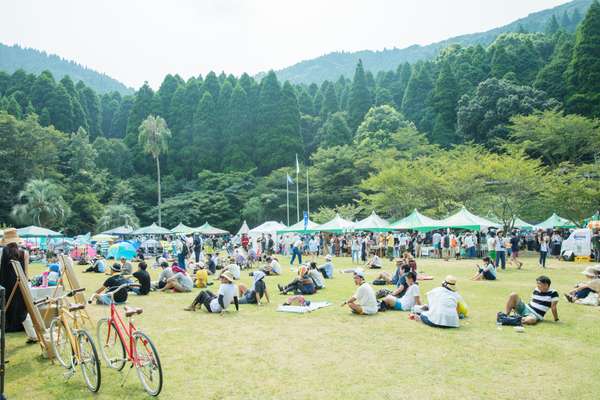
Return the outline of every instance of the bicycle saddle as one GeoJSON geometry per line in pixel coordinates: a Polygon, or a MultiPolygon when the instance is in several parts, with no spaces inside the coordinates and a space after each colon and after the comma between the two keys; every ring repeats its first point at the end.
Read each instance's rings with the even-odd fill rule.
{"type": "Polygon", "coordinates": [[[70,304],[68,309],[72,312],[74,311],[81,310],[85,308],[85,304],[70,304]]]}
{"type": "Polygon", "coordinates": [[[126,317],[130,317],[136,314],[142,314],[143,310],[142,308],[133,307],[125,306],[125,309],[124,307],[126,317]]]}

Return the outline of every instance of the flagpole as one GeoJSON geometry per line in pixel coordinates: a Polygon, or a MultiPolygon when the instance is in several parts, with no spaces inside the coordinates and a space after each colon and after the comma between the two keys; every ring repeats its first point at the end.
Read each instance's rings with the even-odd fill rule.
{"type": "Polygon", "coordinates": [[[306,186],[307,204],[307,212],[309,215],[310,217],[310,210],[309,191],[309,182],[308,169],[307,167],[306,174],[306,186]]]}
{"type": "Polygon", "coordinates": [[[287,225],[290,226],[290,222],[289,217],[290,219],[289,206],[289,176],[290,175],[286,174],[286,200],[287,218],[287,225]]]}
{"type": "Polygon", "coordinates": [[[296,155],[296,187],[297,207],[297,221],[300,221],[299,216],[299,181],[298,177],[299,173],[299,166],[297,154],[296,155]]]}

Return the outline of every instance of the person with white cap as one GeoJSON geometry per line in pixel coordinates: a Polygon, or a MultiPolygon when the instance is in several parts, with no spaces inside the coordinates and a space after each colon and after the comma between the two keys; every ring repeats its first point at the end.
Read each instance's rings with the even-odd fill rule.
{"type": "Polygon", "coordinates": [[[266,274],[262,271],[254,271],[252,275],[253,281],[251,286],[249,289],[242,283],[239,284],[239,289],[240,295],[239,304],[255,304],[259,307],[261,304],[261,300],[263,296],[266,298],[266,302],[270,303],[269,297],[266,284],[264,281],[266,274]]]}
{"type": "Polygon", "coordinates": [[[318,267],[318,269],[323,275],[325,279],[332,279],[334,274],[334,268],[332,262],[332,256],[329,254],[325,256],[325,264],[322,265],[318,267]]]}
{"type": "Polygon", "coordinates": [[[464,302],[462,298],[456,291],[456,278],[449,274],[442,283],[440,287],[435,288],[427,293],[428,301],[428,305],[423,308],[427,310],[422,312],[416,319],[431,327],[450,328],[455,328],[459,327],[459,314],[458,312],[459,304],[464,302]]]}
{"type": "MultiPolygon", "coordinates": [[[[0,250],[0,285],[4,287],[7,299],[17,284],[17,276],[11,262],[18,261],[21,265],[25,274],[27,274],[29,263],[29,254],[26,250],[19,248],[22,241],[15,228],[8,228],[4,230],[4,236],[0,243],[1,247],[0,250]]],[[[24,329],[28,337],[27,343],[32,343],[37,342],[37,336],[30,317],[27,312],[24,300],[21,291],[17,288],[14,293],[10,302],[7,306],[5,312],[5,326],[6,332],[18,332],[24,329]]]]}
{"type": "Polygon", "coordinates": [[[369,315],[377,313],[378,309],[378,305],[375,293],[372,287],[366,282],[364,270],[361,268],[357,268],[354,272],[353,277],[355,285],[358,287],[354,295],[344,302],[343,301],[342,306],[348,305],[354,314],[355,313],[361,315],[369,315]]]}
{"type": "Polygon", "coordinates": [[[571,304],[577,300],[586,298],[590,293],[595,293],[600,294],[600,264],[598,265],[588,267],[581,273],[590,279],[587,283],[580,283],[576,285],[574,289],[564,295],[571,304]]]}
{"type": "Polygon", "coordinates": [[[233,302],[237,311],[239,311],[238,289],[234,282],[231,272],[227,271],[221,274],[219,278],[221,282],[218,292],[216,296],[208,290],[201,291],[190,305],[183,310],[188,311],[195,311],[197,306],[204,306],[209,313],[219,313],[224,314],[230,304],[233,302]]]}

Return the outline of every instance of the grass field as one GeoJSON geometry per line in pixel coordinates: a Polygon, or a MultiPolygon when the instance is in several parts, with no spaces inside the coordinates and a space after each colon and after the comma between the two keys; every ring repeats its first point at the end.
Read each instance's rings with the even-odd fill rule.
{"type": "MultiPolygon", "coordinates": [[[[434,276],[436,280],[421,282],[422,294],[438,285],[447,273],[458,276],[458,290],[470,306],[470,317],[456,330],[433,329],[408,319],[407,313],[390,311],[367,317],[356,316],[338,305],[355,291],[351,275],[337,273],[313,299],[331,301],[333,306],[305,315],[278,313],[274,310],[285,299],[276,291],[276,283],[286,283],[293,275],[288,266],[283,277],[266,277],[272,300],[267,306],[244,305],[238,314],[234,311],[222,316],[202,312],[191,313],[182,311],[200,289],[188,294],[153,293],[145,297],[130,296],[129,304],[143,307],[145,311],[135,321],[152,338],[161,356],[165,382],[161,398],[168,399],[504,399],[597,399],[600,392],[600,308],[567,304],[561,294],[585,277],[579,273],[586,265],[551,260],[547,272],[561,296],[559,307],[560,323],[544,322],[519,334],[509,327],[498,328],[495,323],[496,312],[502,310],[508,293],[515,291],[528,300],[540,270],[534,258],[525,258],[525,269],[501,271],[497,282],[472,282],[475,260],[453,261],[419,260],[419,270],[434,276]]],[[[7,335],[7,357],[6,392],[9,399],[147,399],[133,370],[121,388],[122,374],[103,367],[101,392],[94,397],[85,388],[80,372],[65,383],[62,368],[41,358],[39,345],[25,345],[24,333],[7,335]]],[[[81,283],[88,288],[86,297],[101,284],[104,276],[99,274],[80,274],[81,283]]],[[[94,305],[87,308],[96,319],[104,316],[108,308],[94,305]]],[[[350,259],[334,259],[335,269],[351,267],[350,259]]],[[[249,283],[251,278],[244,272],[241,281],[249,283]]],[[[391,271],[393,265],[386,261],[385,269],[391,271]]],[[[33,266],[32,273],[41,270],[41,266],[33,266]]],[[[372,280],[376,272],[368,272],[368,279],[372,280]]]]}

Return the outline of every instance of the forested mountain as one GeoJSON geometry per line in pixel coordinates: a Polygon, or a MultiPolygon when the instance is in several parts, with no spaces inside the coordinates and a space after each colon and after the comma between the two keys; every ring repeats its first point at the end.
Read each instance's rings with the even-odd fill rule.
{"type": "Polygon", "coordinates": [[[45,70],[50,71],[58,80],[67,75],[76,82],[80,80],[93,90],[100,94],[116,91],[123,95],[132,94],[133,90],[127,87],[122,83],[104,74],[85,67],[72,61],[67,60],[55,55],[29,48],[23,48],[17,45],[9,46],[0,43],[0,70],[8,73],[12,73],[20,69],[33,74],[39,74],[45,70]]]}
{"type": "MultiPolygon", "coordinates": [[[[600,121],[600,3],[594,2],[574,35],[561,27],[557,17],[549,19],[543,33],[504,33],[488,46],[448,46],[433,60],[399,64],[389,71],[370,73],[359,59],[352,77],[308,85],[281,82],[272,70],[259,81],[251,77],[210,73],[184,80],[177,75],[167,75],[156,92],[146,84],[130,97],[113,92],[100,95],[80,81],[75,84],[67,75],[58,82],[48,70],[34,76],[21,70],[0,76],[0,224],[29,224],[35,222],[76,233],[115,226],[132,221],[147,224],[157,220],[157,177],[162,177],[162,224],[171,228],[181,222],[193,227],[207,222],[234,231],[245,218],[251,226],[270,218],[286,222],[286,176],[301,180],[301,197],[307,173],[311,182],[311,218],[319,222],[338,211],[347,218],[361,217],[374,209],[393,220],[416,208],[439,218],[463,205],[483,215],[494,215],[504,220],[515,214],[536,223],[553,211],[578,222],[600,208],[600,121]],[[302,166],[298,177],[295,173],[296,153],[302,166]]],[[[300,216],[307,205],[302,198],[300,216]]],[[[293,201],[291,215],[297,214],[293,201]]]]}
{"type": "Polygon", "coordinates": [[[551,9],[540,11],[501,27],[486,32],[463,35],[425,46],[414,45],[403,49],[386,49],[379,51],[366,50],[355,52],[333,52],[314,59],[303,61],[289,67],[276,71],[278,78],[283,81],[288,80],[294,83],[320,83],[326,80],[335,80],[341,75],[351,78],[355,66],[360,58],[363,62],[366,69],[374,73],[393,69],[399,64],[406,62],[413,63],[418,61],[434,59],[443,49],[455,43],[464,46],[479,45],[486,46],[493,42],[500,34],[508,32],[543,32],[549,20],[555,16],[560,26],[569,32],[573,32],[593,0],[575,0],[551,9]]]}

